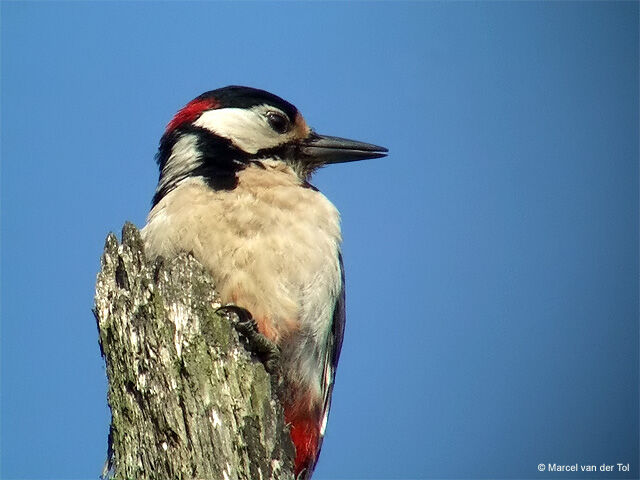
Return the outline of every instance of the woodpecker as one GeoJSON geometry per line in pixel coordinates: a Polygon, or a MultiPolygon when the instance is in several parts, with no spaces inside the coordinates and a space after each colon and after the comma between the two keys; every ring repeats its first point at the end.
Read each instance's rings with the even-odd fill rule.
{"type": "Polygon", "coordinates": [[[322,445],[345,325],[345,293],[339,213],[332,203],[309,182],[312,173],[324,165],[383,157],[388,150],[380,146],[314,133],[295,106],[267,91],[241,86],[229,86],[204,93],[187,104],[170,121],[161,139],[157,156],[160,174],[151,209],[142,233],[148,256],[169,258],[182,251],[191,252],[213,277],[223,302],[240,307],[251,315],[259,333],[279,349],[279,370],[283,380],[280,398],[296,451],[295,474],[298,479],[310,479],[322,445]]]}

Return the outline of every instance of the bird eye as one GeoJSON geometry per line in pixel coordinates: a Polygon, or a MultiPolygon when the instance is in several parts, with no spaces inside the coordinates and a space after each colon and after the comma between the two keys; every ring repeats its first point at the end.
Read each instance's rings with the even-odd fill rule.
{"type": "Polygon", "coordinates": [[[289,120],[283,115],[279,113],[275,112],[268,112],[266,115],[269,124],[273,130],[280,134],[284,134],[285,132],[289,130],[289,120]]]}

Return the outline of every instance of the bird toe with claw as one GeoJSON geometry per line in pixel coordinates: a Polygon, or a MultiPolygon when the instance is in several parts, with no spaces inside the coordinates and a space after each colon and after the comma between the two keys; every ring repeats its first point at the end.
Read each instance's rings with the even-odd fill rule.
{"type": "Polygon", "coordinates": [[[246,348],[257,356],[263,364],[267,372],[273,375],[279,375],[280,371],[280,350],[276,344],[259,332],[257,323],[247,309],[234,305],[229,305],[218,308],[217,312],[228,317],[236,330],[245,341],[246,348]]]}

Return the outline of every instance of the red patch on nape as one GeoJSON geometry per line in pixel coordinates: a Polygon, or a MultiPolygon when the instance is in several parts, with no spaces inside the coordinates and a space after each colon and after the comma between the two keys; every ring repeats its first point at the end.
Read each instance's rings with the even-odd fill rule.
{"type": "Polygon", "coordinates": [[[320,423],[318,419],[312,416],[298,416],[294,410],[285,408],[285,420],[290,426],[290,434],[296,450],[296,454],[294,470],[296,479],[300,473],[305,470],[309,473],[314,467],[317,460],[320,432],[320,423]]]}
{"type": "Polygon", "coordinates": [[[207,99],[196,99],[191,101],[176,114],[166,127],[165,133],[169,133],[182,125],[195,121],[200,115],[204,111],[216,108],[219,106],[215,99],[211,98],[207,99]]]}

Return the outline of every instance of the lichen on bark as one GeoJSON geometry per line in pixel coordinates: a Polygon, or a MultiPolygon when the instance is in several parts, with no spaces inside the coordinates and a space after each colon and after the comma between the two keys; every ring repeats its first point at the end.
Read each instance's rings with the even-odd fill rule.
{"type": "Polygon", "coordinates": [[[185,253],[173,258],[150,262],[146,259],[140,233],[128,222],[123,229],[121,244],[112,233],[107,237],[97,280],[94,312],[97,320],[101,351],[105,359],[108,382],[108,400],[112,414],[109,442],[109,475],[117,479],[218,479],[223,480],[294,479],[292,473],[294,449],[269,375],[261,364],[246,351],[230,321],[215,311],[221,304],[211,277],[193,257],[185,253]]]}

